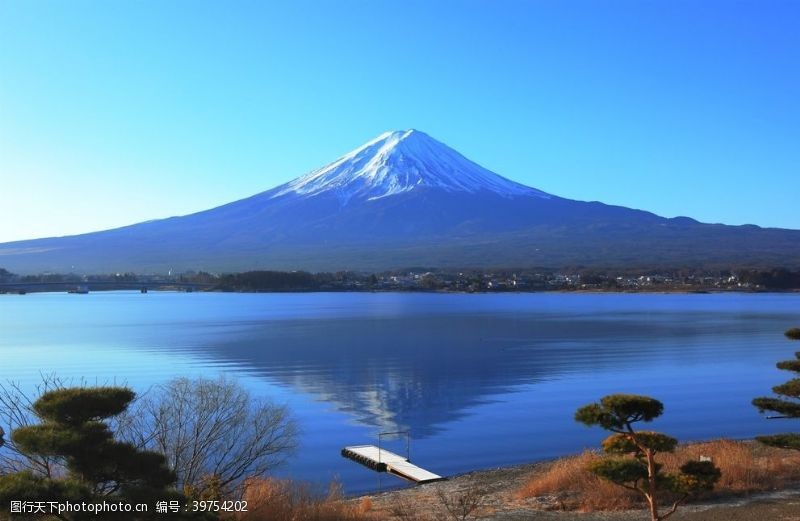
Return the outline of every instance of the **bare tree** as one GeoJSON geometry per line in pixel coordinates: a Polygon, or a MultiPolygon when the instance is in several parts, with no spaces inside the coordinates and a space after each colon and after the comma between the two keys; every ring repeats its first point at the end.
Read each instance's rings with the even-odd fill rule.
{"type": "MultiPolygon", "coordinates": [[[[110,422],[120,438],[133,443],[139,448],[157,451],[165,455],[169,465],[178,475],[178,487],[196,495],[208,494],[211,489],[223,493],[241,492],[246,478],[263,475],[283,462],[293,451],[296,445],[297,427],[287,408],[262,399],[254,399],[246,389],[230,379],[198,379],[178,378],[161,385],[155,386],[140,396],[125,413],[110,422]]],[[[46,392],[72,386],[86,386],[84,380],[77,383],[51,375],[42,375],[42,380],[29,392],[18,382],[0,383],[0,428],[8,432],[38,423],[33,407],[34,399],[46,392]]],[[[50,478],[59,476],[63,471],[65,463],[57,457],[26,454],[19,450],[11,437],[0,435],[0,470],[0,474],[23,471],[50,478]]]]}
{"type": "Polygon", "coordinates": [[[418,502],[415,501],[401,494],[396,494],[389,505],[388,510],[391,516],[401,521],[428,521],[429,518],[421,512],[418,502]]]}
{"type": "Polygon", "coordinates": [[[296,447],[297,427],[286,406],[255,398],[239,384],[229,379],[200,379],[177,378],[162,385],[156,386],[138,400],[120,426],[126,437],[138,445],[165,454],[170,467],[176,472],[178,487],[193,495],[209,494],[211,488],[224,494],[241,493],[247,478],[263,475],[285,461],[296,447]]]}
{"type": "Polygon", "coordinates": [[[43,374],[39,383],[33,389],[33,393],[26,392],[24,388],[19,382],[9,381],[0,384],[0,474],[27,471],[42,477],[55,477],[63,468],[63,462],[57,457],[27,454],[21,451],[11,437],[4,439],[4,427],[10,434],[17,429],[35,424],[39,421],[33,409],[33,403],[37,397],[47,392],[65,388],[68,382],[52,374],[43,374]]]}
{"type": "Polygon", "coordinates": [[[468,487],[449,493],[442,487],[437,488],[436,493],[443,511],[444,519],[456,521],[465,521],[480,508],[486,505],[488,492],[481,487],[473,486],[468,487]]]}

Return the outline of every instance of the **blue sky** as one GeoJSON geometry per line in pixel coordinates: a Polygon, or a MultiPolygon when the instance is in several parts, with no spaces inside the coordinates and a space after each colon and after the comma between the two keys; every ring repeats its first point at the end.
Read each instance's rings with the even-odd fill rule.
{"type": "Polygon", "coordinates": [[[330,161],[385,130],[417,127],[499,174],[561,196],[647,209],[666,216],[689,215],[704,221],[800,228],[797,198],[800,177],[800,2],[622,1],[315,1],[269,2],[1,0],[0,5],[0,241],[84,232],[201,210],[269,189],[330,161]]]}

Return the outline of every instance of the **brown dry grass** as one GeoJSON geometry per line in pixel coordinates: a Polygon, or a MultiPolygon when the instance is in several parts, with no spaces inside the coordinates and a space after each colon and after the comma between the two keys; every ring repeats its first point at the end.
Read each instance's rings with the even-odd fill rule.
{"type": "Polygon", "coordinates": [[[317,494],[307,486],[289,480],[268,479],[255,479],[248,482],[243,499],[248,502],[248,512],[238,513],[236,521],[374,521],[379,518],[371,512],[372,504],[370,498],[365,498],[358,502],[346,501],[338,484],[332,484],[327,494],[317,494]]]}
{"type": "Polygon", "coordinates": [[[633,508],[640,505],[640,498],[633,492],[622,488],[599,478],[587,470],[590,463],[601,458],[597,452],[586,451],[580,455],[562,458],[554,461],[541,471],[536,473],[518,492],[517,496],[522,499],[540,496],[556,496],[559,507],[565,510],[593,511],[598,510],[620,510],[633,508]]]}
{"type": "MultiPolygon", "coordinates": [[[[662,454],[659,459],[666,472],[674,472],[685,461],[703,456],[709,457],[720,468],[722,476],[714,492],[713,496],[730,496],[777,489],[800,482],[800,452],[771,448],[752,442],[716,440],[681,446],[672,454],[662,454]]],[[[585,511],[630,509],[641,506],[642,502],[638,494],[600,479],[587,470],[588,463],[602,457],[597,453],[588,451],[583,454],[554,461],[532,477],[516,494],[517,498],[522,499],[540,496],[556,496],[558,505],[564,509],[585,511]]]]}
{"type": "Polygon", "coordinates": [[[702,456],[708,456],[721,470],[722,476],[716,487],[716,495],[737,495],[761,491],[780,489],[800,481],[800,452],[773,448],[754,442],[735,441],[722,439],[714,441],[683,446],[674,454],[666,454],[661,459],[667,471],[674,472],[684,462],[690,459],[698,459],[702,456]]]}

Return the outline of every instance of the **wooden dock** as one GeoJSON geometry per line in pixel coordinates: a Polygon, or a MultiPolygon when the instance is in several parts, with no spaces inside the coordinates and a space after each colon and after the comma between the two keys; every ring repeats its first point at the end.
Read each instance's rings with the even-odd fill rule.
{"type": "Polygon", "coordinates": [[[426,483],[441,480],[445,478],[414,465],[404,457],[373,445],[347,446],[341,452],[342,456],[355,461],[378,472],[387,472],[398,476],[404,479],[418,483],[426,483]]]}

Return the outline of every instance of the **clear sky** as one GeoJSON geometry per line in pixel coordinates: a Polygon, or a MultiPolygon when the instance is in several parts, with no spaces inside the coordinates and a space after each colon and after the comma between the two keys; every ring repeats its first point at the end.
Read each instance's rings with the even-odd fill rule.
{"type": "Polygon", "coordinates": [[[0,241],[85,232],[201,210],[263,191],[325,164],[385,130],[418,128],[503,176],[561,196],[647,209],[665,216],[689,215],[704,221],[800,228],[800,1],[646,1],[331,1],[85,1],[0,0],[0,241]]]}

